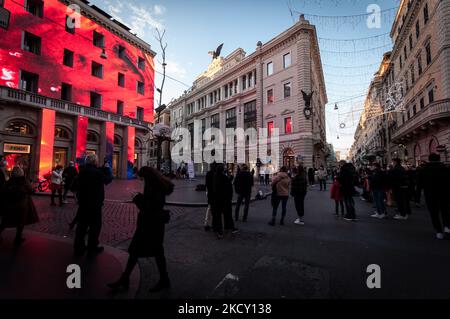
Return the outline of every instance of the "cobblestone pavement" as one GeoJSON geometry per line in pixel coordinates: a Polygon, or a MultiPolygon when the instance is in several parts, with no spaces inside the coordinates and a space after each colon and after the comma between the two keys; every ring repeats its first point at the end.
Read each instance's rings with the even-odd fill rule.
{"type": "MultiPolygon", "coordinates": [[[[106,200],[103,209],[103,225],[100,239],[101,243],[115,247],[128,240],[132,237],[135,229],[137,214],[137,210],[134,204],[106,200]]],[[[77,207],[74,203],[74,199],[69,199],[69,203],[62,207],[54,206],[50,206],[50,198],[46,196],[35,196],[33,199],[37,208],[40,219],[39,223],[28,227],[28,229],[40,232],[61,236],[65,238],[73,238],[74,234],[74,230],[70,230],[68,225],[72,220],[76,213],[77,207]]],[[[182,207],[171,207],[171,215],[172,221],[175,221],[183,216],[188,211],[182,207]]]]}

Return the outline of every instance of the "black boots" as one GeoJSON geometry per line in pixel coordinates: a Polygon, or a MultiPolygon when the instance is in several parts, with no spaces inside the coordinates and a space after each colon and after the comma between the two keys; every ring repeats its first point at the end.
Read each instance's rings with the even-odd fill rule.
{"type": "Polygon", "coordinates": [[[170,281],[168,276],[167,275],[165,276],[160,278],[160,279],[156,285],[152,288],[149,291],[149,292],[154,293],[159,292],[165,289],[170,288],[170,281]]]}
{"type": "Polygon", "coordinates": [[[268,224],[272,226],[275,226],[275,223],[276,221],[274,216],[272,219],[268,224]]]}

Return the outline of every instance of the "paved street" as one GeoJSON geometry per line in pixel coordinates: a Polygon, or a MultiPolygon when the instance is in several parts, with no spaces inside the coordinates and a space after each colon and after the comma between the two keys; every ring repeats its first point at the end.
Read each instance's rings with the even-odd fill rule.
{"type": "MultiPolygon", "coordinates": [[[[289,202],[287,222],[285,226],[272,227],[266,224],[270,217],[270,200],[253,202],[248,223],[237,223],[240,232],[234,235],[228,234],[224,240],[218,240],[210,233],[204,231],[202,225],[205,208],[171,207],[172,219],[166,230],[166,251],[173,288],[161,294],[150,295],[147,289],[157,281],[157,272],[153,260],[140,260],[141,279],[137,298],[318,298],[388,298],[437,298],[450,296],[450,241],[436,241],[427,212],[423,209],[413,209],[413,215],[409,221],[378,220],[368,217],[373,211],[372,205],[357,198],[358,222],[347,222],[333,217],[334,204],[329,198],[329,193],[317,191],[317,186],[308,193],[307,200],[306,226],[293,225],[295,214],[292,198],[289,202]],[[381,265],[382,277],[382,289],[369,290],[366,285],[366,267],[370,264],[381,265]]],[[[101,240],[105,244],[125,251],[134,230],[137,211],[131,204],[107,201],[104,210],[104,225],[101,240]]],[[[35,197],[42,221],[28,229],[71,239],[74,233],[66,226],[75,213],[76,205],[70,204],[62,208],[48,206],[49,197],[35,197]]]]}

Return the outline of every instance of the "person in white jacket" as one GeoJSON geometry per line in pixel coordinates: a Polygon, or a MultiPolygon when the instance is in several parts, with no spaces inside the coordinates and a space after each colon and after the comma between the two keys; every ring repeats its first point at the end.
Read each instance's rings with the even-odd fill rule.
{"type": "Polygon", "coordinates": [[[63,172],[63,168],[61,165],[57,165],[51,174],[51,184],[50,188],[52,193],[51,198],[51,204],[52,206],[56,206],[55,200],[55,196],[58,191],[59,202],[59,206],[63,206],[63,199],[62,195],[63,189],[63,178],[62,174],[63,172]]]}
{"type": "Polygon", "coordinates": [[[317,174],[318,174],[318,178],[320,186],[320,191],[326,191],[326,182],[328,173],[324,167],[325,166],[320,166],[320,167],[317,174]]]}

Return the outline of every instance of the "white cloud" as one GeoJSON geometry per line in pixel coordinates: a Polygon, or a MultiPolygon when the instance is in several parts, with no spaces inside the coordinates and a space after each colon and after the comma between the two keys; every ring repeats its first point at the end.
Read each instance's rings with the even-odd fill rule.
{"type": "Polygon", "coordinates": [[[160,29],[164,29],[162,22],[153,17],[152,11],[147,8],[143,6],[137,6],[128,2],[128,6],[132,13],[131,18],[131,30],[141,36],[144,36],[148,30],[148,29],[152,29],[156,28],[160,29]]]}
{"type": "MultiPolygon", "coordinates": [[[[183,80],[187,74],[187,70],[183,67],[177,62],[172,60],[166,60],[167,65],[166,70],[166,75],[167,75],[179,80],[183,80]]],[[[163,73],[162,67],[160,63],[156,63],[156,71],[163,73]]],[[[161,76],[162,78],[162,75],[158,75],[161,76]]]]}
{"type": "Polygon", "coordinates": [[[161,15],[165,13],[166,9],[164,6],[156,4],[153,8],[153,13],[154,11],[155,15],[161,15]]]}

